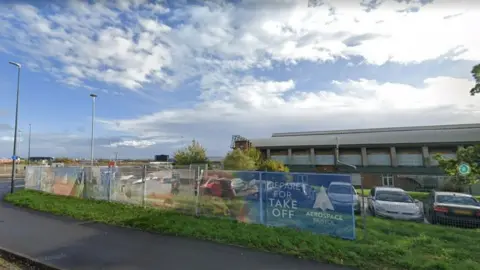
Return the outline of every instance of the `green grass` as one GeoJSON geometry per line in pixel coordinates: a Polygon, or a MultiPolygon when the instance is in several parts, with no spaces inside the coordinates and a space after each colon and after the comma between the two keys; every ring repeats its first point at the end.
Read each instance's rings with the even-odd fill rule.
{"type": "MultiPolygon", "coordinates": [[[[408,191],[407,193],[414,199],[420,200],[421,201],[425,200],[428,196],[429,193],[427,192],[416,192],[408,191]]],[[[363,192],[363,196],[368,196],[370,193],[370,189],[364,189],[363,192]]],[[[362,195],[362,190],[360,189],[356,189],[357,193],[360,195],[362,195]]],[[[480,200],[480,196],[473,196],[479,200],[480,200]]]]}
{"type": "Polygon", "coordinates": [[[15,205],[60,215],[70,216],[77,219],[96,221],[114,225],[131,227],[163,234],[196,238],[229,244],[234,244],[265,251],[291,255],[297,257],[350,266],[362,269],[450,269],[458,270],[467,269],[480,269],[480,231],[429,225],[410,222],[394,221],[372,218],[367,218],[367,234],[365,240],[361,227],[362,219],[357,220],[357,235],[360,240],[352,241],[288,229],[267,227],[260,225],[239,223],[231,220],[202,217],[198,218],[173,212],[124,204],[57,196],[30,190],[24,190],[6,196],[5,200],[15,205]]]}

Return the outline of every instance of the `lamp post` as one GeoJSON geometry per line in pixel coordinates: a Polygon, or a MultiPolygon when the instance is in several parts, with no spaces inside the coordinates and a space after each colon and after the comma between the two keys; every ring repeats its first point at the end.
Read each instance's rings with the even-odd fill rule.
{"type": "Polygon", "coordinates": [[[27,163],[28,167],[30,164],[31,144],[31,124],[29,124],[29,131],[28,146],[28,155],[27,159],[28,157],[27,163]]]}
{"type": "Polygon", "coordinates": [[[17,67],[17,82],[16,103],[15,119],[14,130],[14,138],[13,147],[12,162],[11,183],[11,188],[10,192],[13,193],[14,191],[14,185],[16,174],[16,164],[17,156],[16,158],[17,146],[17,141],[18,123],[19,101],[20,86],[21,64],[14,62],[9,61],[11,62],[8,63],[16,67],[17,67]]]}
{"type": "Polygon", "coordinates": [[[95,113],[95,103],[97,96],[96,94],[90,94],[90,96],[92,99],[92,114],[91,133],[91,147],[90,152],[91,166],[95,165],[94,164],[94,131],[95,113]]]}

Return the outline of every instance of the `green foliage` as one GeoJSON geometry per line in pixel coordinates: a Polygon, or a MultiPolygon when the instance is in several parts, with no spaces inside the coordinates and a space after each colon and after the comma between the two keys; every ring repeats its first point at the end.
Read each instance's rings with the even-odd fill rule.
{"type": "Polygon", "coordinates": [[[263,171],[276,172],[289,172],[289,168],[279,161],[270,159],[267,159],[260,165],[258,169],[263,171]]]}
{"type": "Polygon", "coordinates": [[[473,95],[478,94],[480,93],[480,64],[477,64],[477,65],[473,67],[471,73],[475,81],[475,83],[474,87],[470,90],[470,93],[473,97],[473,95]]]}
{"type": "Polygon", "coordinates": [[[174,154],[175,163],[179,165],[202,164],[208,163],[208,159],[206,153],[206,149],[200,145],[197,141],[193,140],[191,145],[188,146],[182,149],[176,151],[174,154]]]}
{"type": "Polygon", "coordinates": [[[282,162],[270,159],[264,160],[260,151],[253,147],[251,147],[245,150],[236,149],[228,153],[224,160],[224,168],[228,170],[256,170],[276,172],[289,172],[289,169],[282,162]]]}
{"type": "Polygon", "coordinates": [[[245,152],[239,149],[234,149],[233,151],[229,152],[226,156],[224,160],[224,169],[229,170],[254,170],[256,169],[256,165],[254,160],[245,152]]]}
{"type": "Polygon", "coordinates": [[[435,158],[439,163],[440,168],[448,175],[455,176],[451,181],[451,185],[468,186],[476,183],[479,181],[480,173],[480,166],[477,164],[480,160],[480,144],[475,146],[470,146],[466,148],[459,148],[456,154],[456,158],[452,159],[445,159],[439,154],[436,155],[435,158]],[[465,163],[469,165],[471,169],[471,174],[464,176],[459,174],[458,168],[461,163],[465,163]]]}
{"type": "Polygon", "coordinates": [[[244,150],[245,154],[249,157],[254,161],[256,167],[259,167],[262,163],[262,156],[261,152],[257,149],[253,147],[247,148],[249,149],[244,150]]]}

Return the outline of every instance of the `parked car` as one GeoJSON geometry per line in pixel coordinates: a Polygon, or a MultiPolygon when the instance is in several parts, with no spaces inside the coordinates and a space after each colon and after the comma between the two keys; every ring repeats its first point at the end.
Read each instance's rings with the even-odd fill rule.
{"type": "Polygon", "coordinates": [[[331,182],[327,190],[327,194],[332,204],[336,205],[336,208],[344,206],[349,207],[353,207],[354,213],[360,213],[360,209],[359,197],[354,187],[350,183],[340,182],[331,182]]]}
{"type": "Polygon", "coordinates": [[[445,224],[462,227],[480,227],[480,202],[476,200],[472,195],[452,192],[447,192],[431,191],[424,204],[424,209],[427,220],[432,224],[445,224]]]}
{"type": "Polygon", "coordinates": [[[420,208],[418,204],[418,200],[414,200],[409,194],[402,189],[393,187],[374,187],[371,191],[368,197],[368,209],[373,216],[395,219],[422,222],[424,221],[423,209],[420,208]]]}
{"type": "Polygon", "coordinates": [[[204,184],[200,186],[200,195],[203,196],[212,196],[230,199],[232,199],[236,196],[236,192],[235,191],[232,187],[230,179],[219,178],[217,179],[211,179],[207,180],[204,184]]]}

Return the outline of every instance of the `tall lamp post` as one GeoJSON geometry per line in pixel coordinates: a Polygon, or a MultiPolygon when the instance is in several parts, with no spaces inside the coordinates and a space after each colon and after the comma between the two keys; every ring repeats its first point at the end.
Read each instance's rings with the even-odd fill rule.
{"type": "Polygon", "coordinates": [[[29,167],[30,163],[31,149],[31,124],[29,124],[29,131],[28,146],[28,157],[27,164],[29,167]]]}
{"type": "Polygon", "coordinates": [[[8,63],[16,67],[17,67],[17,82],[16,103],[15,119],[14,130],[14,138],[13,147],[12,162],[11,183],[11,188],[10,192],[13,193],[14,191],[14,185],[16,174],[16,163],[17,159],[16,155],[17,149],[17,141],[18,123],[19,101],[20,86],[21,64],[14,62],[9,61],[11,62],[8,63]]]}
{"type": "Polygon", "coordinates": [[[91,147],[90,152],[91,166],[95,165],[94,164],[94,131],[95,113],[95,103],[97,96],[96,94],[90,94],[90,96],[92,99],[92,114],[91,133],[91,147]]]}

